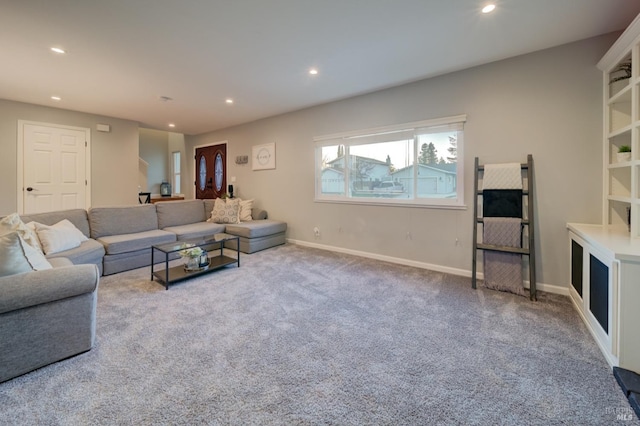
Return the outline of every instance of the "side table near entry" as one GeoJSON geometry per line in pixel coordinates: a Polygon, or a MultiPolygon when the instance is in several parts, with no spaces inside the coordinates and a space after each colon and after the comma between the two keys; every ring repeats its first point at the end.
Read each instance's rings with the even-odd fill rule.
{"type": "Polygon", "coordinates": [[[194,240],[179,241],[151,246],[151,282],[155,278],[164,284],[167,290],[170,284],[207,273],[235,263],[240,267],[239,237],[222,233],[213,236],[194,240]],[[208,251],[209,262],[208,266],[198,270],[187,270],[182,262],[179,266],[169,267],[169,261],[175,259],[179,252],[186,249],[189,249],[199,247],[208,251]],[[235,258],[224,255],[224,248],[225,242],[235,240],[236,252],[235,258]],[[164,269],[154,271],[155,261],[154,257],[156,250],[164,254],[164,269]]]}

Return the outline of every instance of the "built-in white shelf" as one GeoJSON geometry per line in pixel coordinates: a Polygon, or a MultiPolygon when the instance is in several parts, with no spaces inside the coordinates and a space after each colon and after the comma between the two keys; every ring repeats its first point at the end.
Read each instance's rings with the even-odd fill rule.
{"type": "Polygon", "coordinates": [[[597,64],[603,74],[603,219],[601,224],[567,224],[571,257],[569,293],[573,302],[610,364],[640,373],[640,266],[640,14],[597,64]],[[617,154],[621,146],[629,146],[631,150],[631,160],[618,161],[617,154]]]}

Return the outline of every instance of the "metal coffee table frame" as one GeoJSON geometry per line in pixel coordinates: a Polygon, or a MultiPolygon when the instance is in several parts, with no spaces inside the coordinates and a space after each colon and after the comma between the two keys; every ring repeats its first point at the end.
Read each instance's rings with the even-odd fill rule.
{"type": "Polygon", "coordinates": [[[217,270],[221,268],[235,263],[240,267],[239,237],[223,233],[219,233],[211,237],[181,241],[156,245],[153,245],[151,249],[151,282],[155,278],[160,282],[164,283],[167,290],[170,284],[217,270]],[[171,254],[176,254],[182,250],[195,247],[200,247],[207,251],[209,259],[209,266],[201,270],[191,271],[186,271],[183,264],[169,268],[169,261],[177,258],[171,254]],[[236,258],[231,257],[224,255],[224,248],[225,242],[236,240],[236,258]],[[156,250],[164,254],[164,269],[154,271],[155,263],[155,254],[156,250]]]}

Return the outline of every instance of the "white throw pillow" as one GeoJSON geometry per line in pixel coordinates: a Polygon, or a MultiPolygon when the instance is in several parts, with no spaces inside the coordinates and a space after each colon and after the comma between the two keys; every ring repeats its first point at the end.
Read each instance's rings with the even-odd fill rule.
{"type": "Polygon", "coordinates": [[[209,221],[216,223],[223,224],[235,224],[239,222],[238,218],[239,214],[239,201],[236,199],[224,200],[226,199],[217,198],[215,201],[213,211],[212,209],[211,217],[209,221]]]}
{"type": "Polygon", "coordinates": [[[52,267],[44,257],[41,252],[27,244],[17,231],[14,231],[0,236],[0,276],[7,276],[37,270],[51,269],[52,267]]]}
{"type": "Polygon", "coordinates": [[[30,245],[25,242],[23,248],[27,258],[33,269],[37,271],[39,270],[52,269],[52,266],[45,257],[42,251],[34,248],[30,245]]]}
{"type": "Polygon", "coordinates": [[[78,247],[82,242],[89,239],[68,220],[64,219],[54,225],[50,226],[39,223],[36,223],[36,230],[45,254],[52,254],[78,247]]]}
{"type": "Polygon", "coordinates": [[[245,200],[243,200],[239,199],[240,208],[239,217],[240,222],[251,221],[252,217],[253,199],[245,200]]]}
{"type": "Polygon", "coordinates": [[[34,228],[25,225],[17,213],[13,213],[0,220],[0,235],[8,233],[12,231],[17,231],[24,241],[42,253],[42,248],[34,228]]]}

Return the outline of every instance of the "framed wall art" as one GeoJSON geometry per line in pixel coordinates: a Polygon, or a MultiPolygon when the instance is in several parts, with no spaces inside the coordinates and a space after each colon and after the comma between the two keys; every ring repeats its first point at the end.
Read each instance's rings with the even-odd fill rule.
{"type": "Polygon", "coordinates": [[[275,147],[275,143],[269,143],[267,144],[257,145],[252,147],[252,170],[259,170],[274,169],[276,168],[275,147]]]}

